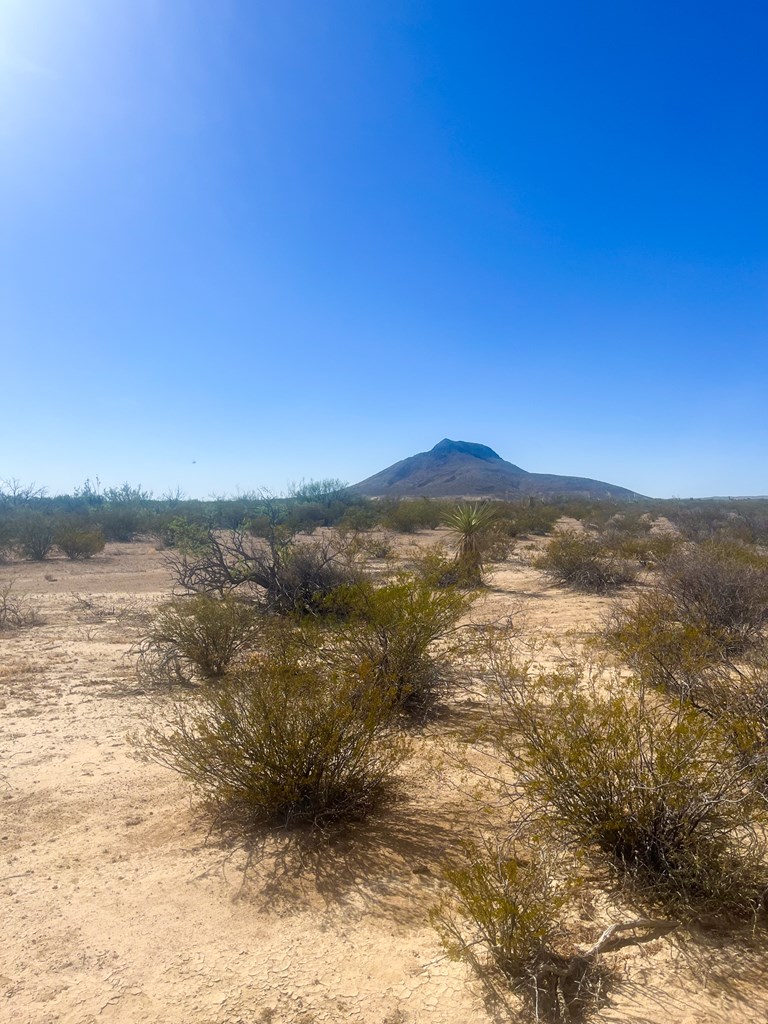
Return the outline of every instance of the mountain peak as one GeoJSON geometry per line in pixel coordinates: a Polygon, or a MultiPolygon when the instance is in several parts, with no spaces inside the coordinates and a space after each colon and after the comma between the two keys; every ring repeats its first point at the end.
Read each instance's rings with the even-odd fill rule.
{"type": "Polygon", "coordinates": [[[429,451],[416,454],[398,462],[354,486],[352,490],[361,494],[377,497],[417,497],[452,498],[481,497],[508,500],[530,496],[548,497],[574,495],[593,498],[602,497],[618,500],[629,500],[638,496],[624,488],[591,479],[530,473],[504,460],[492,448],[481,444],[444,438],[429,451]]]}
{"type": "Polygon", "coordinates": [[[461,441],[456,441],[445,438],[431,449],[431,454],[443,457],[458,454],[466,454],[485,461],[502,459],[491,447],[476,443],[461,441]]]}

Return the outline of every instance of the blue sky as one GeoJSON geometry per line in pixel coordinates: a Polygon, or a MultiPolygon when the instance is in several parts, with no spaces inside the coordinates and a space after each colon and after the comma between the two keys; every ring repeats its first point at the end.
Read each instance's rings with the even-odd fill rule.
{"type": "Polygon", "coordinates": [[[0,475],[68,492],[88,477],[202,496],[329,476],[356,481],[447,437],[485,443],[524,469],[601,478],[651,495],[768,494],[768,198],[768,69],[764,58],[768,10],[764,2],[458,2],[439,0],[0,0],[0,320],[4,419],[0,447],[0,475]]]}

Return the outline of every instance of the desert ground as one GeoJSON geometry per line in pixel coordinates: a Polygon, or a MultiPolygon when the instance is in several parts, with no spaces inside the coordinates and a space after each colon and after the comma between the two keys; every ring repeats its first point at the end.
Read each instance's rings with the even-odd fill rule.
{"type": "MultiPolygon", "coordinates": [[[[0,566],[0,587],[13,580],[13,593],[39,611],[39,624],[0,635],[0,886],[3,936],[0,945],[0,1019],[19,1024],[139,1024],[330,1024],[349,1021],[364,1024],[476,1024],[522,1019],[516,998],[496,1002],[466,965],[448,960],[426,915],[441,893],[441,867],[483,815],[445,747],[483,713],[483,700],[470,690],[453,693],[444,713],[415,736],[399,799],[374,819],[313,844],[282,832],[248,835],[215,829],[181,777],[159,765],[138,759],[130,739],[162,696],[140,686],[130,650],[153,608],[170,594],[172,581],[152,543],[109,544],[104,553],[88,561],[13,562],[0,566]]],[[[768,1019],[768,961],[757,940],[746,934],[728,937],[702,927],[700,932],[625,948],[609,957],[616,979],[598,1019],[612,1022],[765,1024],[768,1019]]],[[[510,561],[497,568],[473,615],[492,617],[525,608],[526,628],[551,641],[551,659],[559,658],[557,640],[576,641],[596,626],[610,601],[554,588],[528,563],[524,541],[510,561]]],[[[618,898],[603,890],[600,899],[585,900],[577,926],[587,947],[607,925],[634,915],[618,898]]],[[[434,534],[423,534],[416,543],[431,544],[434,534]]]]}

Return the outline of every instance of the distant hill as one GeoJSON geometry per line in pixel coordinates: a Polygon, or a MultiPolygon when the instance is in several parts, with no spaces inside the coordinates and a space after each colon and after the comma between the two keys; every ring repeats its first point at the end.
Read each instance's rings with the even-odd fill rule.
{"type": "Polygon", "coordinates": [[[369,497],[489,497],[512,500],[520,496],[609,498],[620,502],[643,497],[623,487],[591,479],[529,472],[504,460],[492,449],[482,444],[452,440],[445,438],[430,450],[405,459],[353,486],[352,491],[369,497]]]}

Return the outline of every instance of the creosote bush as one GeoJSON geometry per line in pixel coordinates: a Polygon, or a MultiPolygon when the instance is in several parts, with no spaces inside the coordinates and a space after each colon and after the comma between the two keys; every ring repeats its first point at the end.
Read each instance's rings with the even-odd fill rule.
{"type": "Polygon", "coordinates": [[[405,740],[390,730],[391,707],[390,696],[356,676],[334,672],[321,664],[265,654],[257,656],[219,683],[205,687],[198,693],[179,698],[164,710],[164,721],[151,727],[138,741],[144,755],[181,773],[225,815],[254,824],[327,826],[341,820],[361,820],[376,808],[393,788],[396,772],[406,753],[405,740]]]}
{"type": "Polygon", "coordinates": [[[508,850],[488,842],[482,845],[468,844],[465,849],[466,861],[464,866],[444,869],[443,876],[449,885],[450,895],[442,900],[430,915],[450,956],[456,959],[465,959],[468,947],[464,922],[472,922],[478,933],[483,945],[503,973],[514,978],[525,979],[555,936],[558,913],[566,902],[566,893],[557,890],[552,871],[541,853],[519,857],[514,848],[508,850]]]}
{"type": "Polygon", "coordinates": [[[413,575],[429,586],[437,589],[448,588],[473,589],[471,578],[464,572],[464,568],[454,555],[450,554],[443,544],[436,544],[410,557],[406,563],[409,570],[413,575]]]}
{"type": "Polygon", "coordinates": [[[751,758],[735,747],[728,723],[707,718],[684,700],[668,702],[631,681],[621,680],[600,687],[585,685],[581,673],[534,677],[524,670],[509,667],[498,674],[503,711],[497,742],[504,759],[517,769],[519,785],[555,837],[578,845],[597,848],[649,901],[666,906],[746,915],[762,911],[767,881],[764,873],[766,804],[751,782],[766,753],[756,751],[751,758]]]}
{"type": "Polygon", "coordinates": [[[68,524],[59,528],[55,534],[55,544],[70,560],[84,560],[92,557],[104,550],[105,544],[105,538],[102,530],[98,527],[91,527],[74,524],[68,524]]]}
{"type": "Polygon", "coordinates": [[[657,591],[641,595],[630,607],[619,607],[611,614],[600,642],[629,668],[641,682],[688,702],[702,714],[729,732],[734,749],[740,751],[754,770],[755,783],[763,793],[768,793],[768,643],[754,640],[736,656],[727,654],[720,630],[714,632],[701,622],[679,621],[680,610],[671,597],[657,591]]]}
{"type": "Polygon", "coordinates": [[[33,512],[27,512],[20,519],[17,529],[17,539],[18,547],[23,557],[35,561],[42,561],[46,559],[54,546],[56,530],[56,523],[52,518],[41,513],[33,512]]]}
{"type": "Polygon", "coordinates": [[[390,530],[400,533],[413,533],[419,530],[434,529],[440,524],[444,507],[444,503],[438,500],[433,500],[425,497],[416,499],[403,498],[386,500],[381,503],[380,518],[381,525],[390,530]]]}
{"type": "Polygon", "coordinates": [[[254,647],[262,632],[262,617],[254,607],[231,595],[220,598],[198,595],[173,600],[160,609],[149,628],[134,649],[141,661],[140,671],[145,677],[153,674],[187,679],[191,668],[204,679],[214,679],[224,675],[237,656],[254,647]]]}
{"type": "Polygon", "coordinates": [[[645,684],[660,687],[678,696],[691,697],[702,677],[713,663],[721,660],[721,652],[717,643],[699,623],[679,619],[680,611],[674,600],[668,595],[654,589],[640,594],[632,604],[615,606],[605,621],[605,627],[600,643],[631,669],[637,678],[645,684]]]}
{"type": "Polygon", "coordinates": [[[354,585],[340,588],[329,601],[330,607],[341,609],[342,615],[328,636],[330,658],[340,658],[383,692],[390,693],[397,707],[403,710],[426,710],[434,697],[436,689],[445,679],[449,660],[462,646],[457,623],[470,607],[474,598],[453,588],[438,589],[411,574],[401,572],[385,584],[377,586],[370,580],[363,580],[354,585]]]}
{"type": "Polygon", "coordinates": [[[580,534],[573,531],[563,531],[555,536],[548,544],[543,554],[533,563],[556,583],[586,592],[601,593],[634,582],[638,574],[636,566],[616,554],[596,537],[589,534],[580,534]]]}
{"type": "Polygon", "coordinates": [[[559,920],[576,884],[558,881],[555,869],[557,858],[550,857],[539,843],[521,851],[513,845],[486,841],[481,844],[467,844],[465,865],[444,870],[447,892],[429,916],[450,958],[467,962],[482,974],[485,966],[478,955],[479,949],[488,956],[491,965],[522,998],[524,1005],[535,1020],[574,1021],[599,1005],[601,992],[607,973],[593,954],[574,954],[559,920]]]}

